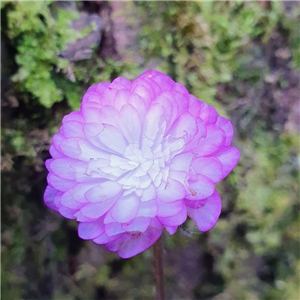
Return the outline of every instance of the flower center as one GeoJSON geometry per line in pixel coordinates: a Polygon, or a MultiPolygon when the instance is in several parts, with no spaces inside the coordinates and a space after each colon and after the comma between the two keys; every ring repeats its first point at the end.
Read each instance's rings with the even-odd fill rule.
{"type": "Polygon", "coordinates": [[[117,179],[117,182],[122,185],[124,189],[135,189],[133,190],[141,189],[147,189],[152,182],[156,188],[163,182],[167,180],[168,174],[168,167],[166,166],[167,162],[162,149],[161,145],[151,148],[147,145],[143,144],[141,148],[135,144],[130,144],[126,149],[123,157],[125,165],[119,165],[120,168],[125,168],[129,170],[126,174],[117,179]]]}
{"type": "Polygon", "coordinates": [[[108,179],[121,185],[124,191],[124,195],[134,192],[139,196],[142,196],[145,190],[155,192],[155,189],[162,185],[167,187],[170,168],[170,163],[173,157],[182,152],[185,144],[184,138],[180,138],[171,140],[169,136],[159,142],[155,142],[145,136],[140,144],[136,143],[130,143],[126,148],[122,156],[115,154],[111,154],[105,158],[95,159],[90,160],[86,174],[91,177],[94,178],[108,179]]]}

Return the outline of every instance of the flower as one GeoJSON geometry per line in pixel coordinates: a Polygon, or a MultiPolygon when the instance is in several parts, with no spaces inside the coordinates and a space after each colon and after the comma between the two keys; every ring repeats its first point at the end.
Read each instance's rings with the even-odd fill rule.
{"type": "Polygon", "coordinates": [[[239,151],[230,145],[233,137],[233,129],[230,121],[218,115],[215,109],[191,95],[182,84],[175,82],[164,74],[154,71],[147,71],[132,81],[119,77],[111,83],[103,82],[89,88],[83,98],[80,111],[72,112],[64,117],[59,132],[54,135],[50,151],[52,158],[46,161],[48,186],[45,191],[44,200],[47,206],[69,219],[75,219],[79,222],[78,231],[81,238],[91,240],[98,244],[104,244],[108,250],[115,251],[121,258],[129,258],[147,249],[161,236],[164,227],[170,234],[174,234],[179,226],[189,217],[196,223],[200,231],[207,231],[214,226],[221,212],[221,200],[214,186],[229,174],[239,160],[239,151]]]}

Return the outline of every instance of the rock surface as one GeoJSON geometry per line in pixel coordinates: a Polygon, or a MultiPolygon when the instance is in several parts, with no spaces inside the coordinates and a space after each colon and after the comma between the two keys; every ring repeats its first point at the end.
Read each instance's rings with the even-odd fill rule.
{"type": "Polygon", "coordinates": [[[89,14],[84,12],[80,14],[80,18],[74,21],[72,25],[73,29],[79,32],[83,30],[87,27],[92,27],[93,29],[88,35],[83,38],[77,40],[73,43],[68,44],[67,49],[63,51],[61,51],[58,55],[62,58],[66,59],[70,61],[78,61],[88,59],[92,56],[93,51],[93,47],[99,46],[101,40],[103,28],[103,24],[102,20],[100,16],[96,14],[89,14]]]}

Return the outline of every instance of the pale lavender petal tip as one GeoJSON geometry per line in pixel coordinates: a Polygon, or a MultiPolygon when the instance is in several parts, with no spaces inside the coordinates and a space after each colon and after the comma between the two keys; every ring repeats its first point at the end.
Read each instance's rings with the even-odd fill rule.
{"type": "Polygon", "coordinates": [[[78,231],[80,238],[104,245],[110,251],[116,252],[121,258],[130,258],[148,249],[161,235],[164,227],[169,234],[174,234],[179,226],[189,217],[196,223],[200,231],[207,231],[215,225],[221,212],[221,200],[214,185],[225,178],[233,169],[238,162],[240,155],[239,150],[232,146],[233,128],[230,121],[218,115],[215,109],[191,95],[181,84],[175,82],[166,75],[156,71],[147,71],[132,81],[119,77],[111,83],[103,82],[89,88],[83,98],[80,110],[72,113],[64,117],[59,133],[55,134],[49,151],[52,158],[45,162],[49,173],[47,178],[48,184],[44,194],[45,204],[65,217],[79,221],[78,231]]]}

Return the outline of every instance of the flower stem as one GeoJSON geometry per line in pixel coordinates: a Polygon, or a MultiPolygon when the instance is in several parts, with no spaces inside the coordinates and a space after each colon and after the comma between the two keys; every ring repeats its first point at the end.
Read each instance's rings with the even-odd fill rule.
{"type": "Polygon", "coordinates": [[[156,288],[156,300],[163,300],[165,299],[164,295],[164,291],[163,272],[163,260],[162,245],[162,241],[161,243],[162,238],[161,237],[155,242],[154,247],[154,277],[156,288]]]}

